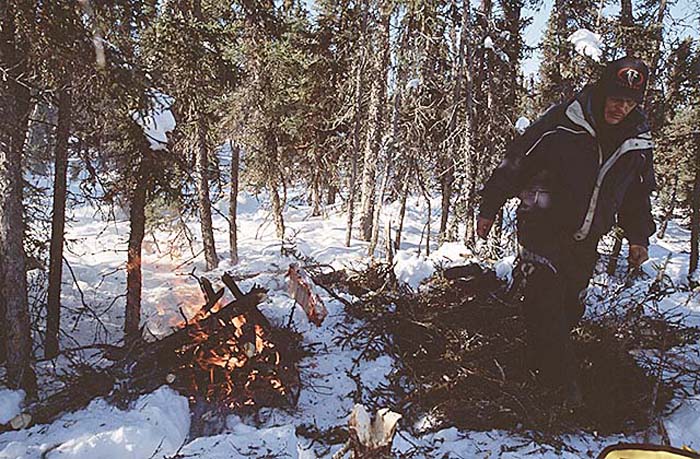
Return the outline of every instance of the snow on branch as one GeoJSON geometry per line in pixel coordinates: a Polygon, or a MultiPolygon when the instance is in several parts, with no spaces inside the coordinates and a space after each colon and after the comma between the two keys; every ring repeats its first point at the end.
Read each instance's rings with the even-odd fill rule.
{"type": "Polygon", "coordinates": [[[569,36],[568,41],[574,45],[576,52],[585,57],[589,57],[597,62],[601,62],[602,52],[602,44],[600,35],[584,28],[578,30],[569,36]]]}
{"type": "Polygon", "coordinates": [[[145,114],[135,111],[132,114],[133,119],[142,127],[149,142],[152,150],[166,150],[168,142],[167,133],[173,131],[176,125],[176,122],[171,109],[174,99],[169,96],[156,91],[150,95],[151,103],[151,107],[145,114]]]}

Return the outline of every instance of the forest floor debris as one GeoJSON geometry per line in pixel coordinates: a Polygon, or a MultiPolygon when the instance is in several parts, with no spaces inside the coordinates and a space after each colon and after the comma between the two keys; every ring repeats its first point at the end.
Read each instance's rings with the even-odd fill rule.
{"type": "Polygon", "coordinates": [[[402,413],[416,429],[434,431],[451,426],[472,430],[530,430],[552,435],[581,430],[603,434],[639,432],[654,426],[660,416],[672,410],[679,394],[688,387],[688,381],[700,381],[699,367],[687,363],[683,356],[684,348],[700,342],[700,329],[684,325],[682,317],[651,311],[644,305],[658,300],[668,293],[661,288],[652,288],[641,302],[633,304],[615,304],[602,314],[585,318],[572,333],[584,405],[572,409],[560,393],[543,389],[534,379],[525,362],[525,330],[516,293],[498,280],[494,272],[475,264],[439,271],[416,291],[396,281],[391,265],[373,263],[360,272],[336,272],[316,277],[316,281],[328,287],[347,292],[357,297],[348,312],[366,322],[367,326],[344,337],[345,345],[364,346],[363,358],[371,359],[383,353],[394,355],[401,368],[375,394],[377,403],[402,413]]]}

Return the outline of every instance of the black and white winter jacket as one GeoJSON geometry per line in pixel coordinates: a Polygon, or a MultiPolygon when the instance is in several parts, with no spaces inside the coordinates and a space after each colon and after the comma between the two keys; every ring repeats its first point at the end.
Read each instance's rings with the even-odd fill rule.
{"type": "Polygon", "coordinates": [[[630,244],[648,245],[648,237],[656,230],[650,209],[650,193],[655,187],[652,152],[653,145],[644,113],[637,108],[621,123],[608,129],[604,139],[596,130],[593,112],[594,86],[585,87],[572,101],[551,108],[510,145],[505,156],[481,191],[480,215],[492,220],[507,198],[518,196],[521,201],[517,211],[519,240],[523,246],[540,253],[547,253],[552,245],[573,241],[594,243],[617,222],[623,229],[630,244]]]}

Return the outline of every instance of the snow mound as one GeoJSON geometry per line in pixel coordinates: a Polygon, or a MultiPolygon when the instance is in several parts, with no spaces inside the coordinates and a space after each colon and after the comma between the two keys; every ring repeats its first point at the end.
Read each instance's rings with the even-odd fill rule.
{"type": "Polygon", "coordinates": [[[569,36],[568,41],[573,44],[577,53],[585,57],[589,57],[597,62],[600,62],[602,55],[602,47],[601,36],[584,28],[578,30],[569,36]]]}
{"type": "Polygon", "coordinates": [[[189,431],[190,423],[189,405],[186,399],[167,387],[162,387],[153,393],[142,396],[131,411],[121,411],[100,400],[94,401],[84,410],[64,416],[62,420],[49,426],[36,426],[31,429],[8,433],[6,439],[10,436],[14,437],[0,452],[0,458],[95,459],[134,459],[151,458],[158,459],[172,456],[184,442],[189,431]],[[33,435],[39,431],[43,431],[42,435],[33,435]]]}
{"type": "Polygon", "coordinates": [[[395,260],[394,272],[398,280],[407,284],[413,288],[417,288],[421,281],[431,276],[436,271],[433,263],[422,254],[417,254],[413,251],[403,250],[396,253],[394,260],[395,260]]]}
{"type": "Polygon", "coordinates": [[[0,392],[0,424],[5,424],[21,412],[21,405],[24,399],[25,395],[24,391],[21,390],[15,391],[7,389],[2,389],[0,392]]]}

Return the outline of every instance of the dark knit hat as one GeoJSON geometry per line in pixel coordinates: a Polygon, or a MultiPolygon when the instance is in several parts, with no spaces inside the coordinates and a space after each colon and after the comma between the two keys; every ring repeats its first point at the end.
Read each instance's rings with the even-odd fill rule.
{"type": "Polygon", "coordinates": [[[605,96],[633,99],[638,102],[642,102],[647,84],[649,73],[648,67],[641,60],[630,57],[625,57],[608,63],[604,70],[600,80],[600,87],[605,96]]]}

